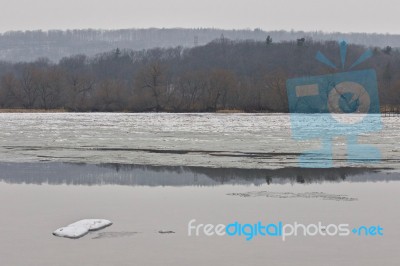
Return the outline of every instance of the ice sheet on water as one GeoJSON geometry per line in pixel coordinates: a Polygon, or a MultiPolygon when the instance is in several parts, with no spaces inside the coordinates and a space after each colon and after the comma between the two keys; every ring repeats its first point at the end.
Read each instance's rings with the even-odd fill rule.
{"type": "Polygon", "coordinates": [[[301,193],[285,192],[280,192],[260,191],[251,191],[253,192],[237,193],[232,193],[226,194],[231,196],[248,197],[258,197],[279,198],[283,199],[290,198],[295,198],[318,199],[327,200],[342,201],[356,201],[357,199],[358,198],[354,198],[347,195],[331,194],[320,192],[305,192],[301,193]]]}
{"type": "Polygon", "coordinates": [[[53,232],[53,235],[61,237],[72,238],[74,239],[82,237],[88,233],[90,231],[94,231],[102,229],[111,225],[112,225],[112,222],[108,220],[102,219],[84,219],[71,224],[65,227],[62,227],[58,229],[53,232]]]}
{"type": "MultiPolygon", "coordinates": [[[[0,114],[0,122],[2,126],[0,133],[0,161],[9,162],[23,162],[54,161],[101,164],[108,163],[174,166],[197,166],[219,168],[275,169],[298,166],[300,154],[306,151],[320,149],[322,139],[316,138],[293,139],[291,120],[289,114],[181,114],[154,113],[142,114],[94,113],[76,113],[36,114],[0,114]],[[269,156],[254,156],[254,154],[266,154],[269,156]]],[[[400,129],[400,117],[382,117],[384,127],[382,131],[362,134],[358,139],[360,144],[370,144],[379,148],[382,154],[382,160],[378,167],[393,168],[400,168],[399,159],[400,144],[398,140],[400,129]]],[[[347,152],[345,142],[339,138],[333,142],[334,160],[334,167],[346,166],[347,152]]],[[[315,128],[308,125],[318,116],[321,120],[327,114],[303,115],[303,123],[297,124],[306,129],[303,134],[315,136],[315,130],[324,132],[333,129],[325,124],[315,128]]],[[[324,163],[325,158],[319,158],[324,163]]],[[[358,115],[349,115],[350,118],[358,115]]]]}

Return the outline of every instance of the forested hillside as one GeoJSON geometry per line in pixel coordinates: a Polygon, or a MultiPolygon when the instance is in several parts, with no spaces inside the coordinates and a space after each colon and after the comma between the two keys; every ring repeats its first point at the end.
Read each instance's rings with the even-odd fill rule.
{"type": "MultiPolygon", "coordinates": [[[[226,110],[238,110],[262,112],[287,112],[288,108],[285,82],[289,78],[332,73],[333,70],[315,60],[316,52],[321,51],[335,64],[340,65],[339,47],[337,42],[320,42],[301,39],[289,42],[261,41],[233,41],[226,38],[219,38],[205,45],[192,48],[159,48],[137,51],[125,49],[116,49],[94,56],[78,55],[62,58],[58,64],[43,58],[33,62],[0,64],[0,108],[38,108],[45,109],[64,108],[71,111],[149,111],[194,112],[226,110]]],[[[400,104],[400,54],[398,50],[388,48],[373,48],[373,57],[353,70],[374,68],[378,76],[379,90],[381,103],[396,105],[400,104]]],[[[345,70],[368,48],[358,45],[349,45],[345,70]]]]}
{"type": "Polygon", "coordinates": [[[109,51],[116,48],[138,50],[156,48],[156,47],[165,48],[180,46],[187,48],[206,44],[222,35],[226,38],[233,40],[245,40],[250,39],[258,41],[264,41],[269,34],[275,42],[289,41],[304,38],[308,40],[323,41],[333,40],[335,41],[343,39],[350,43],[368,46],[387,47],[385,46],[400,47],[400,35],[356,33],[345,34],[341,33],[307,32],[297,31],[265,31],[258,29],[250,30],[228,30],[203,28],[197,29],[187,29],[177,28],[165,29],[151,28],[149,29],[96,30],[91,29],[83,30],[71,30],[63,31],[59,30],[43,31],[17,31],[0,34],[0,60],[10,61],[14,62],[21,61],[33,61],[40,57],[46,57],[55,62],[66,56],[70,56],[76,54],[84,54],[90,56],[109,51]]]}

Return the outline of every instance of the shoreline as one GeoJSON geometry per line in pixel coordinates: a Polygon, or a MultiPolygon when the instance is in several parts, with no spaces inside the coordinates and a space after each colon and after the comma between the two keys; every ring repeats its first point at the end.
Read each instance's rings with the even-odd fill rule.
{"type": "Polygon", "coordinates": [[[67,113],[70,112],[64,109],[21,109],[17,108],[19,109],[4,108],[6,109],[0,109],[0,113],[67,113]]]}
{"type": "MultiPolygon", "coordinates": [[[[185,111],[180,112],[164,111],[157,112],[147,111],[129,111],[125,110],[115,111],[71,111],[64,109],[28,109],[18,108],[14,109],[10,108],[1,109],[0,107],[0,113],[138,113],[136,114],[145,113],[161,113],[159,114],[166,113],[176,114],[195,113],[203,113],[226,114],[263,114],[261,113],[270,114],[292,114],[289,112],[280,112],[260,111],[252,110],[254,111],[234,110],[230,110],[204,111],[199,111],[195,112],[185,111]]],[[[400,114],[400,109],[398,112],[394,111],[389,111],[381,108],[380,114],[389,115],[396,115],[400,114]]],[[[329,114],[327,113],[306,113],[309,114],[329,114]]],[[[357,114],[355,113],[349,113],[352,114],[357,114]]]]}

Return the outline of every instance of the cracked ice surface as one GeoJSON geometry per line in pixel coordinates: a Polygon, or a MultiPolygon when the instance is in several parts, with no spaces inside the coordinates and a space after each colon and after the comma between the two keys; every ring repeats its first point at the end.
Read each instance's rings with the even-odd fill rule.
{"type": "MultiPolygon", "coordinates": [[[[296,140],[291,137],[290,114],[211,114],[207,113],[195,114],[146,113],[140,114],[106,113],[4,113],[0,115],[1,128],[0,133],[0,161],[9,162],[26,162],[49,161],[88,163],[110,163],[179,166],[194,166],[273,169],[298,166],[298,157],[302,152],[320,148],[322,142],[317,138],[296,140]]],[[[381,150],[382,158],[380,163],[366,165],[373,167],[399,168],[399,151],[400,117],[382,117],[383,127],[381,131],[362,134],[357,138],[360,143],[373,145],[381,150]]],[[[332,139],[334,166],[347,165],[345,141],[340,137],[332,139]]],[[[326,115],[317,114],[315,115],[304,115],[304,127],[311,131],[316,130],[323,132],[332,128],[310,127],[315,118],[326,115]]],[[[315,157],[323,163],[326,159],[324,153],[315,157]]]]}

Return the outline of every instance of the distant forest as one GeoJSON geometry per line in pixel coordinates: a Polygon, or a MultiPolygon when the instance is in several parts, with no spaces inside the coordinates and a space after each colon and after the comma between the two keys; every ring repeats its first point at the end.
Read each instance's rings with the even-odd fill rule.
{"type": "MultiPolygon", "coordinates": [[[[318,41],[302,38],[292,41],[277,42],[270,37],[262,41],[250,40],[231,40],[223,36],[205,45],[188,48],[183,47],[136,50],[116,48],[110,51],[93,56],[81,55],[68,56],[55,63],[43,57],[32,62],[21,62],[17,63],[5,62],[0,63],[0,108],[55,109],[65,109],[69,111],[120,111],[143,112],[151,111],[182,112],[213,112],[223,110],[240,110],[250,112],[288,112],[288,107],[285,82],[289,78],[334,73],[332,69],[315,60],[316,53],[320,51],[336,64],[340,65],[339,47],[337,41],[318,41]]],[[[353,70],[374,68],[377,72],[381,104],[400,105],[400,52],[388,46],[383,48],[373,47],[373,57],[353,70]]],[[[348,46],[347,59],[347,68],[368,48],[353,44],[348,46]]]]}
{"type": "Polygon", "coordinates": [[[138,50],[156,48],[168,48],[180,46],[187,48],[204,45],[222,36],[235,41],[246,40],[264,41],[269,35],[276,43],[303,38],[316,41],[332,41],[345,40],[349,43],[363,45],[369,47],[374,46],[382,48],[388,46],[400,49],[400,35],[357,33],[333,33],[293,31],[264,31],[260,29],[227,30],[212,28],[185,29],[181,28],[151,28],[147,29],[96,30],[92,29],[75,30],[25,31],[11,31],[0,34],[0,60],[15,62],[26,62],[33,61],[40,57],[46,57],[57,63],[61,58],[77,54],[83,54],[90,56],[109,51],[116,48],[138,50]]]}

